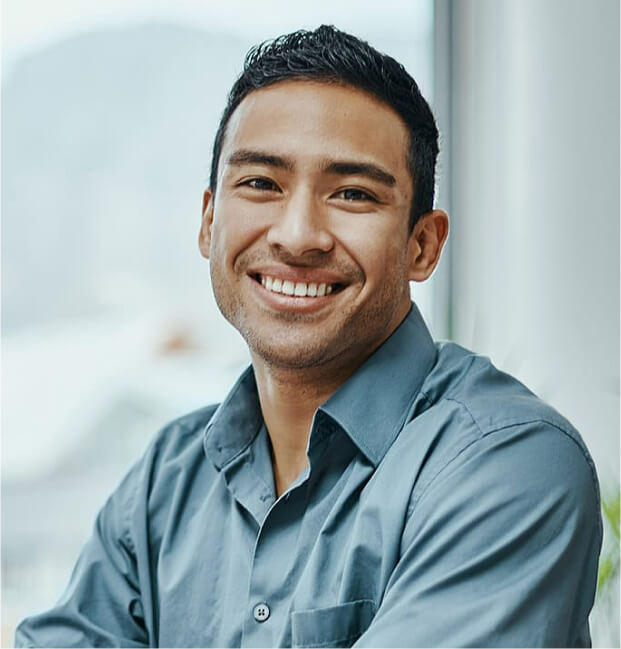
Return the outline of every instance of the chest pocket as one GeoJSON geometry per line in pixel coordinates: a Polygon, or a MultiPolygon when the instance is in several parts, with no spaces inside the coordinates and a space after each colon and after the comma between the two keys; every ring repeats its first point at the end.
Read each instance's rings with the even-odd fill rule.
{"type": "Polygon", "coordinates": [[[327,608],[296,611],[292,612],[292,647],[349,647],[361,636],[371,623],[376,611],[375,601],[370,600],[359,600],[327,608]]]}

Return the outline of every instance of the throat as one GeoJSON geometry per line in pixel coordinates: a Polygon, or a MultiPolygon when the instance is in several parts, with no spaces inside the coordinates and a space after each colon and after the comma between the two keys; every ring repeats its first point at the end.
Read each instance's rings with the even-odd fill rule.
{"type": "Polygon", "coordinates": [[[331,383],[327,385],[322,381],[310,380],[308,376],[300,377],[300,370],[286,372],[278,371],[253,357],[253,363],[259,399],[263,418],[271,444],[272,464],[275,488],[278,496],[286,491],[308,465],[307,449],[313,418],[318,407],[325,402],[338,386],[331,383]]]}
{"type": "Polygon", "coordinates": [[[274,484],[277,498],[279,498],[298,478],[308,465],[308,461],[305,452],[303,457],[282,458],[278,461],[272,452],[272,461],[274,484]]]}

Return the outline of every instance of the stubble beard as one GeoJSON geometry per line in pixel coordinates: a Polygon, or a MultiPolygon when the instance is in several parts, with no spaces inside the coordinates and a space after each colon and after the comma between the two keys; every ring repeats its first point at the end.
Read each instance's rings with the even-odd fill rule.
{"type": "Polygon", "coordinates": [[[357,368],[392,332],[390,328],[399,304],[399,291],[388,283],[383,286],[380,295],[363,309],[357,309],[352,306],[346,314],[340,313],[337,324],[333,317],[323,325],[313,322],[313,315],[285,312],[269,315],[274,322],[273,336],[266,332],[268,318],[258,325],[243,303],[241,295],[228,284],[225,277],[212,265],[211,270],[212,286],[216,302],[222,314],[239,332],[246,342],[252,354],[272,368],[286,370],[310,370],[323,366],[338,369],[350,365],[357,368]],[[302,327],[306,324],[316,329],[313,335],[306,335],[302,327]]]}

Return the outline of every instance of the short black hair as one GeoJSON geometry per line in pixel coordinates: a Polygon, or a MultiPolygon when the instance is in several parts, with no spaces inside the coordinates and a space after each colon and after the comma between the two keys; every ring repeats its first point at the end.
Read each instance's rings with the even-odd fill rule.
{"type": "Polygon", "coordinates": [[[333,26],[323,25],[313,31],[301,30],[266,41],[252,48],[246,56],[243,70],[231,90],[214,140],[209,189],[216,192],[218,165],[223,142],[231,115],[244,98],[253,91],[282,81],[300,79],[338,83],[366,91],[392,108],[403,119],[409,133],[408,167],[413,179],[413,195],[409,223],[410,231],[422,215],[433,209],[436,158],[438,153],[438,132],[434,117],[416,82],[400,63],[391,57],[378,51],[366,42],[333,26]]]}

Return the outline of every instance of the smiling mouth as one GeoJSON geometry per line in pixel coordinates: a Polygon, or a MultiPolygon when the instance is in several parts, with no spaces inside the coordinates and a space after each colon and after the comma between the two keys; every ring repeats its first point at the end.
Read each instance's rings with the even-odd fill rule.
{"type": "Polygon", "coordinates": [[[340,290],[344,288],[344,284],[335,283],[294,281],[290,280],[285,280],[267,275],[256,274],[252,276],[254,280],[261,284],[267,291],[292,297],[311,298],[324,297],[340,290]]]}

